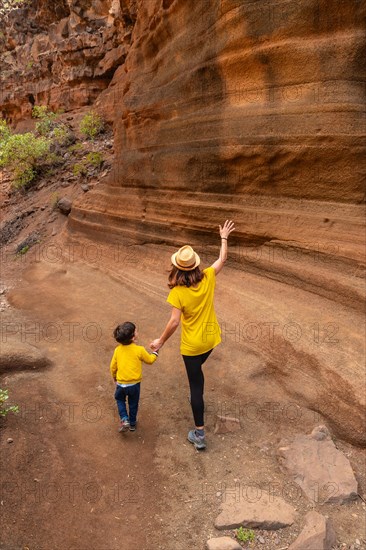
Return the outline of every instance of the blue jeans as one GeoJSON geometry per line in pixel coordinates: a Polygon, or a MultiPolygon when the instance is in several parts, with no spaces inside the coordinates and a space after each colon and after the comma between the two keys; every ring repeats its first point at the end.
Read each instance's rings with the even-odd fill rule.
{"type": "Polygon", "coordinates": [[[132,426],[136,425],[138,408],[140,395],[140,382],[131,386],[126,387],[116,386],[115,394],[115,398],[117,402],[118,411],[120,416],[121,420],[129,420],[132,426]],[[129,414],[128,414],[126,406],[126,399],[128,402],[129,414]]]}

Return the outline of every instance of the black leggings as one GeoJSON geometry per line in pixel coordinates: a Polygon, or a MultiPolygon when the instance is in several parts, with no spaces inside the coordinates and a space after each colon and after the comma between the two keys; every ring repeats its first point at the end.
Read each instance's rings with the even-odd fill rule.
{"type": "Polygon", "coordinates": [[[196,426],[204,426],[204,402],[203,398],[204,388],[204,376],[202,370],[202,366],[213,350],[211,350],[203,354],[195,356],[182,355],[184,361],[190,386],[191,398],[191,405],[195,423],[196,426]]]}

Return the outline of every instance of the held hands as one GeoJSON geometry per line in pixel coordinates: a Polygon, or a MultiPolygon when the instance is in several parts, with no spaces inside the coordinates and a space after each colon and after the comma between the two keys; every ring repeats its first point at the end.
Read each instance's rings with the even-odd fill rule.
{"type": "Polygon", "coordinates": [[[150,347],[152,350],[153,351],[159,351],[159,350],[162,346],[163,345],[160,339],[156,339],[150,343],[150,347]]]}
{"type": "Polygon", "coordinates": [[[219,225],[219,229],[221,238],[223,238],[227,239],[231,232],[233,232],[235,229],[234,222],[230,220],[226,220],[223,226],[219,225]]]}

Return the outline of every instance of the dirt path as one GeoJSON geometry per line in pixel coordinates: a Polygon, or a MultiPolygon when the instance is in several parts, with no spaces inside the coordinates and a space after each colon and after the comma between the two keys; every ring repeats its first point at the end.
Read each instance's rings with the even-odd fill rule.
{"type": "MultiPolygon", "coordinates": [[[[324,419],[318,413],[307,409],[301,399],[295,400],[281,382],[281,374],[267,366],[257,350],[260,345],[270,358],[269,342],[237,339],[235,325],[256,317],[263,322],[288,315],[295,303],[290,291],[273,282],[273,291],[283,292],[283,310],[275,316],[264,316],[269,306],[252,276],[242,281],[241,290],[250,282],[253,300],[243,311],[240,291],[230,281],[230,272],[224,275],[217,290],[217,310],[229,329],[224,342],[214,353],[206,370],[206,405],[209,448],[206,453],[197,453],[185,439],[192,424],[186,378],[179,353],[179,336],[175,334],[154,366],[145,366],[138,432],[119,435],[112,383],[107,368],[115,344],[111,333],[114,326],[124,320],[136,320],[139,326],[140,343],[147,346],[151,338],[156,337],[166,321],[169,311],[165,303],[165,276],[153,261],[154,253],[148,248],[120,273],[119,281],[97,269],[78,262],[65,263],[40,261],[28,264],[20,280],[6,296],[13,307],[3,315],[8,332],[15,331],[13,336],[45,349],[55,366],[41,372],[22,372],[5,376],[3,381],[22,410],[18,416],[8,416],[2,430],[1,449],[3,480],[2,503],[2,549],[57,550],[187,550],[203,548],[206,540],[215,532],[213,525],[225,488],[234,488],[243,496],[248,485],[256,484],[259,489],[271,489],[293,503],[300,512],[300,519],[292,528],[275,533],[262,532],[266,544],[254,543],[251,548],[277,549],[293,540],[300,529],[302,513],[312,507],[280,471],[274,454],[281,438],[310,430],[324,419]],[[213,434],[217,413],[239,417],[241,430],[233,434],[213,434]],[[138,283],[134,282],[135,262],[141,259],[138,283]],[[233,307],[233,295],[238,300],[233,307]]],[[[338,540],[347,544],[366,537],[363,528],[364,509],[359,500],[346,507],[320,506],[322,513],[330,513],[338,527],[338,540]]],[[[340,441],[339,446],[346,451],[359,477],[361,495],[365,490],[362,451],[340,441]]],[[[314,307],[309,297],[308,310],[314,307]]]]}

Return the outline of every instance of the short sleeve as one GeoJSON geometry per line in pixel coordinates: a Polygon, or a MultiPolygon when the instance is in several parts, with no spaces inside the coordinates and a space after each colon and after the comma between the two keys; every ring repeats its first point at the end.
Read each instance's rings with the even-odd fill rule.
{"type": "Polygon", "coordinates": [[[209,281],[209,283],[215,286],[216,282],[216,273],[214,267],[211,266],[207,268],[204,271],[209,281]]]}
{"type": "Polygon", "coordinates": [[[166,301],[171,305],[176,308],[180,310],[182,310],[182,306],[176,287],[174,287],[170,292],[168,296],[166,301]]]}

